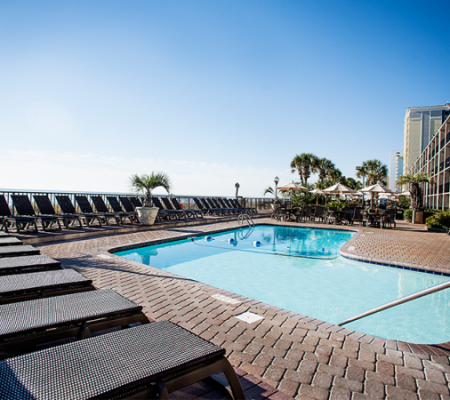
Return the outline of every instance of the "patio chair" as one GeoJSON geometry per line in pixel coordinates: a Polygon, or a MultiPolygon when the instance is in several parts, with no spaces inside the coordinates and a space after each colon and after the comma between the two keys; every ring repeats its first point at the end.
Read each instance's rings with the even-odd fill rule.
{"type": "Polygon", "coordinates": [[[116,224],[120,224],[119,223],[117,216],[113,213],[106,212],[108,213],[99,212],[95,213],[89,201],[86,196],[82,195],[77,195],[79,196],[75,196],[75,200],[77,203],[81,211],[86,215],[96,215],[99,221],[101,219],[106,223],[104,224],[109,225],[109,220],[113,219],[114,221],[115,219],[116,224]]]}
{"type": "Polygon", "coordinates": [[[217,215],[225,215],[230,214],[230,211],[227,209],[223,208],[218,205],[214,204],[210,198],[200,198],[201,201],[207,206],[209,206],[210,210],[214,210],[213,212],[217,215]]]}
{"type": "Polygon", "coordinates": [[[126,210],[125,213],[123,210],[117,198],[118,197],[108,196],[107,199],[111,206],[111,207],[115,213],[121,215],[121,220],[127,218],[129,219],[130,223],[136,222],[140,222],[138,220],[137,212],[132,209],[132,206],[130,202],[131,210],[131,211],[126,210]]]}
{"type": "Polygon", "coordinates": [[[354,211],[354,213],[352,217],[352,225],[355,221],[356,222],[361,226],[363,219],[362,215],[363,209],[360,207],[356,207],[354,211]]]}
{"type": "Polygon", "coordinates": [[[31,216],[29,217],[13,216],[11,212],[8,204],[3,194],[0,197],[0,229],[8,233],[8,228],[11,226],[16,228],[16,232],[19,233],[26,231],[31,231],[37,234],[38,230],[36,220],[36,218],[31,216]]]}
{"type": "Polygon", "coordinates": [[[101,228],[102,222],[100,216],[94,213],[77,213],[75,208],[72,202],[69,197],[70,196],[64,195],[56,195],[56,199],[61,209],[64,214],[68,214],[75,215],[83,219],[86,225],[87,226],[91,226],[96,220],[101,228]]]}
{"type": "Polygon", "coordinates": [[[142,312],[142,307],[109,289],[103,289],[26,301],[8,304],[0,305],[0,319],[2,323],[0,327],[0,359],[36,350],[36,346],[66,339],[82,339],[90,337],[91,333],[118,327],[124,327],[130,324],[141,323],[148,323],[148,320],[142,312]]]}
{"type": "Polygon", "coordinates": [[[393,209],[387,209],[384,216],[381,219],[381,223],[380,221],[381,228],[385,228],[387,227],[392,228],[392,226],[393,224],[395,229],[396,227],[395,214],[395,210],[393,209]]]}
{"type": "Polygon", "coordinates": [[[37,206],[39,210],[42,215],[50,215],[55,217],[63,221],[64,226],[68,229],[74,226],[75,223],[78,223],[79,227],[82,228],[82,223],[80,218],[78,215],[68,214],[57,214],[54,209],[53,205],[52,205],[50,200],[47,195],[33,195],[34,199],[37,206]]]}
{"type": "Polygon", "coordinates": [[[306,222],[307,219],[311,220],[312,214],[312,206],[305,206],[303,209],[303,217],[306,222]]]}
{"type": "Polygon", "coordinates": [[[50,228],[55,224],[57,225],[57,230],[62,230],[61,225],[58,218],[54,216],[36,215],[34,211],[33,207],[27,195],[12,195],[12,200],[15,208],[17,212],[20,216],[33,217],[40,220],[43,230],[46,231],[50,228]]]}
{"type": "Polygon", "coordinates": [[[172,198],[171,201],[174,206],[176,210],[182,210],[186,212],[188,214],[192,214],[193,216],[193,218],[203,218],[203,215],[201,211],[192,209],[183,209],[179,203],[176,198],[172,198]]]}
{"type": "Polygon", "coordinates": [[[204,198],[193,198],[196,204],[205,216],[206,215],[214,215],[212,214],[219,215],[224,215],[224,211],[220,209],[213,208],[206,202],[204,198]]]}
{"type": "Polygon", "coordinates": [[[116,211],[112,212],[109,211],[102,197],[100,196],[91,196],[91,198],[94,204],[96,211],[104,215],[108,218],[110,219],[114,218],[117,224],[123,224],[126,218],[128,218],[130,222],[130,224],[132,223],[128,213],[124,213],[123,211],[117,212],[116,211]]]}
{"type": "Polygon", "coordinates": [[[236,214],[237,212],[238,211],[234,208],[228,208],[227,206],[220,204],[219,203],[218,199],[210,198],[205,199],[215,208],[223,210],[225,214],[231,215],[232,214],[236,214]]]}
{"type": "Polygon", "coordinates": [[[91,281],[72,269],[62,269],[56,270],[16,275],[10,275],[0,276],[0,304],[5,304],[45,297],[56,296],[73,293],[96,290],[91,281]]]}
{"type": "Polygon", "coordinates": [[[40,250],[30,245],[12,245],[10,246],[4,246],[0,247],[0,258],[7,257],[16,257],[21,256],[36,255],[40,254],[40,250]]]}
{"type": "Polygon", "coordinates": [[[136,213],[136,217],[137,215],[134,205],[132,203],[128,197],[120,196],[119,195],[119,199],[126,212],[130,212],[136,213]]]}
{"type": "Polygon", "coordinates": [[[174,206],[173,206],[168,198],[165,197],[161,198],[161,199],[167,211],[172,211],[178,214],[178,218],[182,218],[186,219],[189,218],[187,213],[183,210],[176,210],[174,206]]]}
{"type": "Polygon", "coordinates": [[[248,213],[250,212],[249,208],[237,206],[230,201],[230,199],[224,198],[222,200],[225,205],[229,208],[233,208],[238,212],[236,212],[237,214],[242,213],[248,213]]]}
{"type": "Polygon", "coordinates": [[[350,208],[343,208],[341,212],[341,223],[345,222],[348,225],[352,224],[352,222],[353,210],[350,208]]]}
{"type": "Polygon", "coordinates": [[[8,257],[0,258],[0,275],[7,275],[27,273],[43,271],[50,270],[62,269],[60,262],[53,259],[46,255],[41,255],[37,255],[23,256],[12,257],[8,257]]]}
{"type": "Polygon", "coordinates": [[[328,224],[336,224],[338,221],[338,214],[337,207],[329,207],[327,211],[327,215],[326,222],[328,224]]]}
{"type": "Polygon", "coordinates": [[[310,220],[315,222],[316,220],[317,219],[321,221],[322,223],[324,220],[324,207],[316,205],[315,208],[314,214],[310,216],[310,220]]]}
{"type": "Polygon", "coordinates": [[[5,360],[0,362],[0,397],[10,399],[19,397],[39,400],[50,399],[134,398],[145,399],[169,399],[168,394],[219,373],[224,372],[231,388],[231,396],[235,399],[245,399],[239,379],[225,356],[225,350],[168,321],[160,321],[102,335],[86,340],[60,345],[57,349],[51,348],[5,360]]]}

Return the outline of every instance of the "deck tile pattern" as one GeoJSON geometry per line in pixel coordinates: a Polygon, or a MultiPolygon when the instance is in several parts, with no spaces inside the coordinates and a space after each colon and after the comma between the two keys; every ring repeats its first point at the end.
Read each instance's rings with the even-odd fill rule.
{"type": "MultiPolygon", "coordinates": [[[[289,396],[299,399],[365,399],[374,398],[450,399],[450,347],[424,346],[380,339],[275,307],[153,268],[110,254],[108,249],[165,239],[181,238],[192,234],[192,226],[178,229],[164,229],[51,244],[40,247],[41,252],[61,261],[65,267],[72,267],[94,282],[96,287],[113,289],[141,305],[148,317],[157,320],[170,320],[212,342],[225,348],[230,362],[245,375],[248,387],[244,387],[248,398],[284,399],[289,396]],[[233,317],[247,311],[263,316],[262,320],[249,325],[233,317]],[[214,294],[222,294],[240,301],[235,305],[210,297],[214,294]]],[[[450,236],[430,232],[401,222],[396,230],[380,230],[369,228],[349,227],[359,232],[347,247],[355,247],[350,253],[363,257],[367,261],[393,263],[412,263],[421,269],[432,268],[436,271],[450,272],[450,236]]],[[[206,232],[237,227],[235,220],[211,225],[196,226],[195,230],[206,232]]],[[[223,398],[212,389],[206,394],[172,393],[171,398],[223,398]]],[[[257,222],[280,224],[274,220],[266,219],[257,222]]],[[[321,224],[297,224],[301,226],[324,226],[321,224]]],[[[342,227],[326,226],[332,229],[342,229],[342,227]]],[[[196,387],[189,388],[195,393],[196,387]]]]}

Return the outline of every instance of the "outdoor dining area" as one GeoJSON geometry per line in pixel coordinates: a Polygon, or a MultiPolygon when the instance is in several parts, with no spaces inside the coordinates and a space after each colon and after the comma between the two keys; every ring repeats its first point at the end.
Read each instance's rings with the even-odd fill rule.
{"type": "Polygon", "coordinates": [[[323,190],[318,189],[310,190],[297,183],[292,182],[276,188],[282,191],[290,191],[290,200],[282,202],[276,195],[273,206],[273,213],[271,217],[279,221],[306,222],[319,222],[324,224],[343,225],[351,225],[358,224],[359,226],[374,227],[382,229],[387,228],[396,228],[396,207],[392,205],[384,206],[378,206],[378,196],[381,195],[385,198],[396,195],[396,192],[378,183],[357,191],[339,183],[323,190]],[[293,198],[294,191],[299,191],[308,192],[314,194],[316,199],[316,205],[303,205],[305,206],[294,205],[293,198]],[[325,196],[324,205],[319,205],[319,196],[325,196]],[[370,194],[370,201],[366,202],[364,198],[365,194],[370,194]],[[329,196],[335,195],[338,201],[330,201],[329,196]],[[345,200],[341,201],[341,195],[345,200]]]}

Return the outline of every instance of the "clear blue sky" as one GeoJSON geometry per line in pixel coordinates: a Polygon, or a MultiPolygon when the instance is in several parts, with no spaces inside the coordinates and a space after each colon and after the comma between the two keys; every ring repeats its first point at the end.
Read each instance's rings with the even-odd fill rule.
{"type": "Polygon", "coordinates": [[[175,194],[234,195],[234,182],[240,182],[243,196],[261,196],[276,174],[284,184],[298,176],[290,173],[289,163],[296,154],[307,152],[331,159],[346,176],[355,176],[355,166],[368,159],[377,158],[388,164],[390,150],[403,150],[403,121],[407,107],[450,103],[448,21],[449,1],[279,1],[275,0],[177,1],[10,1],[0,0],[0,129],[2,141],[0,188],[108,191],[127,191],[130,174],[162,170],[170,174],[175,194]]]}

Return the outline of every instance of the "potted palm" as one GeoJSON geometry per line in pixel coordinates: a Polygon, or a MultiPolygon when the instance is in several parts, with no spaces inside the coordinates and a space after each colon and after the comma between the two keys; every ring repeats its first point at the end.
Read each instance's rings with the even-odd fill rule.
{"type": "Polygon", "coordinates": [[[412,223],[424,224],[425,222],[423,205],[423,193],[422,189],[419,185],[425,183],[434,184],[434,179],[426,173],[420,172],[416,174],[408,174],[400,176],[397,181],[397,185],[408,185],[411,196],[411,207],[413,210],[412,223]]]}
{"type": "Polygon", "coordinates": [[[142,224],[147,225],[153,225],[159,210],[158,208],[152,206],[152,197],[151,192],[158,187],[162,187],[169,193],[171,189],[171,185],[170,180],[167,174],[160,172],[153,172],[150,174],[143,174],[141,175],[135,174],[130,177],[131,188],[138,193],[143,193],[145,196],[143,204],[143,207],[137,207],[136,210],[142,224]]]}

